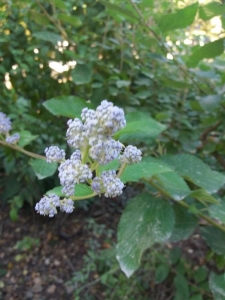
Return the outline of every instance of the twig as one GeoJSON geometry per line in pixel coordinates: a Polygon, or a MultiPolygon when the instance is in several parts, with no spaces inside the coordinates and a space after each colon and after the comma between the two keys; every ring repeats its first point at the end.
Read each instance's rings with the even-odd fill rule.
{"type": "MultiPolygon", "coordinates": [[[[129,0],[129,1],[139,16],[142,24],[146,27],[149,32],[156,38],[160,45],[164,53],[166,54],[169,52],[168,49],[169,48],[167,45],[167,48],[162,40],[154,30],[146,23],[144,18],[141,12],[138,8],[135,2],[131,0],[129,0]]],[[[197,89],[205,94],[208,93],[205,91],[201,88],[199,86],[195,81],[189,74],[187,70],[181,65],[177,59],[173,57],[173,61],[174,61],[181,71],[186,77],[190,79],[197,89]]]]}
{"type": "Polygon", "coordinates": [[[32,152],[26,150],[16,145],[13,145],[0,140],[0,144],[7,147],[20,152],[25,154],[31,157],[39,159],[46,160],[46,157],[32,152]]]}
{"type": "MultiPolygon", "coordinates": [[[[188,209],[190,209],[190,206],[186,203],[183,201],[175,201],[167,191],[166,191],[156,183],[151,180],[143,179],[147,182],[154,187],[161,193],[165,196],[170,198],[173,202],[182,206],[188,209]]],[[[224,232],[225,232],[225,226],[219,224],[209,217],[205,215],[200,212],[197,212],[196,215],[197,215],[203,219],[204,219],[209,223],[218,228],[224,232]]]]}
{"type": "Polygon", "coordinates": [[[63,28],[59,20],[55,20],[46,10],[42,4],[41,4],[39,0],[36,0],[36,1],[38,5],[41,9],[45,15],[56,27],[60,32],[62,35],[64,39],[68,41],[68,36],[64,29],[63,28]]]}

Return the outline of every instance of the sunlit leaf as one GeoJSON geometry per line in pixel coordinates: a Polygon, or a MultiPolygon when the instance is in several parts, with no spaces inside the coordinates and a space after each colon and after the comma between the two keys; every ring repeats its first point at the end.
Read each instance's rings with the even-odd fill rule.
{"type": "Polygon", "coordinates": [[[198,2],[195,3],[177,11],[177,12],[164,15],[159,19],[158,23],[160,30],[164,32],[180,28],[185,28],[193,23],[194,20],[197,12],[198,6],[198,2]]]}
{"type": "Polygon", "coordinates": [[[90,107],[90,104],[88,104],[82,99],[75,96],[61,96],[59,97],[53,98],[48,100],[43,103],[43,106],[54,115],[60,116],[64,116],[70,118],[80,117],[82,109],[86,107],[90,107]]]}
{"type": "Polygon", "coordinates": [[[196,67],[199,61],[200,61],[205,58],[213,58],[223,53],[224,49],[224,40],[223,38],[212,42],[210,42],[201,47],[195,51],[193,53],[188,59],[187,63],[189,67],[196,67]]]}

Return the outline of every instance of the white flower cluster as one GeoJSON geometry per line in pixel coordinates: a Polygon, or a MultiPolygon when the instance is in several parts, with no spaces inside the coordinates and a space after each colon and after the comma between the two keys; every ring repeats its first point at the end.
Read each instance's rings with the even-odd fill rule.
{"type": "Polygon", "coordinates": [[[124,187],[124,185],[122,181],[118,178],[116,176],[116,171],[113,170],[103,171],[100,177],[95,177],[92,182],[92,188],[95,192],[95,193],[100,195],[102,192],[107,197],[115,197],[121,194],[124,187]]]}
{"type": "Polygon", "coordinates": [[[130,145],[126,147],[123,153],[120,157],[120,161],[121,163],[125,163],[129,165],[132,164],[140,162],[142,158],[142,152],[134,146],[130,145]]]}
{"type": "Polygon", "coordinates": [[[7,117],[4,113],[0,112],[0,134],[2,134],[6,135],[5,141],[10,144],[14,144],[17,143],[20,138],[20,137],[19,133],[16,133],[10,136],[9,133],[9,132],[12,128],[11,120],[7,117]]]}
{"type": "Polygon", "coordinates": [[[61,211],[68,212],[66,213],[70,213],[74,210],[73,201],[70,199],[66,199],[60,200],[59,196],[52,194],[53,195],[45,196],[36,204],[35,209],[39,214],[44,215],[49,215],[47,216],[52,217],[56,214],[57,214],[57,207],[59,207],[61,211]]]}
{"type": "Polygon", "coordinates": [[[69,159],[62,163],[61,163],[58,169],[59,171],[59,175],[60,183],[63,187],[62,191],[66,196],[70,196],[74,194],[74,192],[75,184],[87,181],[87,180],[92,178],[92,173],[87,164],[82,164],[81,160],[75,159],[69,159]]]}
{"type": "MultiPolygon", "coordinates": [[[[126,122],[123,110],[104,99],[96,110],[84,108],[81,114],[81,120],[77,118],[68,121],[68,129],[66,133],[67,143],[76,149],[69,159],[65,159],[65,151],[56,146],[52,146],[45,149],[46,159],[48,163],[55,162],[60,163],[58,170],[60,182],[62,186],[62,193],[69,197],[74,195],[76,184],[85,182],[90,185],[95,194],[99,195],[103,194],[107,197],[115,197],[121,194],[124,187],[123,183],[117,175],[116,170],[110,170],[99,173],[98,164],[103,165],[107,164],[113,160],[118,158],[121,164],[127,165],[137,163],[141,161],[141,151],[135,147],[130,145],[122,151],[124,146],[118,141],[113,139],[114,134],[125,126],[126,122]],[[99,175],[92,179],[95,172],[99,175]]],[[[57,207],[66,212],[72,212],[74,207],[72,199],[66,199],[62,200],[56,195],[44,196],[36,205],[36,209],[40,214],[45,215],[54,216],[57,212],[57,207]]]]}
{"type": "Polygon", "coordinates": [[[20,134],[18,133],[16,133],[11,136],[7,136],[5,140],[6,142],[10,144],[14,144],[18,142],[20,138],[20,134]]]}
{"type": "Polygon", "coordinates": [[[92,159],[97,161],[100,164],[106,164],[118,157],[120,152],[122,148],[122,144],[112,139],[112,135],[119,130],[123,128],[126,124],[124,113],[122,109],[118,107],[113,105],[113,103],[103,100],[100,106],[97,107],[96,111],[88,108],[84,108],[81,115],[82,121],[77,118],[68,121],[68,125],[69,127],[66,134],[68,144],[79,150],[85,149],[88,145],[90,149],[89,153],[92,159]]]}
{"type": "Polygon", "coordinates": [[[11,122],[10,120],[4,113],[0,112],[0,133],[1,133],[5,134],[11,130],[11,122]]]}
{"type": "Polygon", "coordinates": [[[65,156],[66,154],[64,150],[59,148],[60,147],[55,146],[51,146],[51,147],[45,149],[46,159],[47,162],[49,163],[56,162],[60,162],[65,160],[65,156]]]}

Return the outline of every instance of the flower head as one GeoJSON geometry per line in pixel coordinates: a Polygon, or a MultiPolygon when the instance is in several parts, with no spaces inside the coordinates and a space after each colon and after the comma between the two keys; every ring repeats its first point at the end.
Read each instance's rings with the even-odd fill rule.
{"type": "Polygon", "coordinates": [[[57,209],[55,208],[60,206],[60,199],[58,195],[52,194],[53,195],[45,196],[36,204],[35,209],[39,214],[44,215],[48,215],[49,217],[53,217],[56,213],[57,215],[57,209]]]}
{"type": "Polygon", "coordinates": [[[6,134],[7,133],[11,130],[11,122],[10,120],[4,113],[0,112],[0,133],[6,134]]]}
{"type": "Polygon", "coordinates": [[[132,164],[137,163],[141,161],[142,157],[141,158],[142,153],[137,147],[130,145],[126,147],[123,153],[120,157],[120,161],[121,163],[132,164]]]}
{"type": "Polygon", "coordinates": [[[6,138],[6,142],[10,144],[14,144],[18,142],[20,138],[20,134],[18,133],[16,133],[11,136],[7,136],[6,138]]]}
{"type": "Polygon", "coordinates": [[[55,146],[51,146],[51,147],[45,149],[46,159],[46,160],[48,163],[57,162],[61,162],[65,160],[65,156],[66,154],[64,150],[59,148],[60,147],[55,146]]]}

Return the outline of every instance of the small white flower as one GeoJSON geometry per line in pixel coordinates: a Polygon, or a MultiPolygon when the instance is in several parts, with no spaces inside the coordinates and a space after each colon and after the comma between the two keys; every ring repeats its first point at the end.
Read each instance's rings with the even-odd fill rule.
{"type": "Polygon", "coordinates": [[[112,139],[104,141],[102,141],[91,147],[89,152],[91,157],[95,160],[99,162],[98,163],[103,165],[106,164],[115,159],[118,157],[122,149],[122,144],[119,142],[112,139]]]}
{"type": "Polygon", "coordinates": [[[129,146],[126,147],[123,153],[120,157],[120,161],[121,163],[132,164],[140,162],[142,158],[142,153],[137,147],[129,145],[129,146]]]}
{"type": "Polygon", "coordinates": [[[10,144],[14,144],[18,142],[20,138],[20,134],[18,133],[16,133],[11,136],[7,136],[6,138],[6,142],[10,144]]]}
{"type": "Polygon", "coordinates": [[[64,150],[59,148],[60,147],[55,146],[51,146],[51,147],[45,149],[46,159],[46,160],[48,163],[57,162],[61,162],[65,160],[65,156],[66,154],[64,150]]]}
{"type": "Polygon", "coordinates": [[[10,120],[4,113],[0,112],[0,133],[1,133],[5,134],[11,130],[11,122],[10,120]]]}
{"type": "Polygon", "coordinates": [[[82,182],[84,182],[87,180],[92,178],[92,174],[90,169],[89,169],[88,165],[84,164],[79,160],[78,160],[69,159],[62,163],[61,163],[58,169],[59,171],[59,175],[60,183],[63,187],[62,191],[66,196],[70,196],[74,194],[74,190],[75,184],[82,182]]]}
{"type": "Polygon", "coordinates": [[[36,204],[35,209],[39,214],[44,215],[48,215],[49,217],[53,217],[56,213],[57,215],[57,209],[55,208],[60,206],[60,199],[58,195],[52,194],[53,195],[45,196],[36,204]]]}
{"type": "Polygon", "coordinates": [[[74,209],[74,201],[70,200],[72,199],[66,199],[66,198],[60,201],[60,210],[67,213],[72,213],[74,209]]]}
{"type": "Polygon", "coordinates": [[[94,191],[95,192],[100,195],[102,192],[107,197],[115,197],[121,194],[124,187],[124,185],[122,181],[118,178],[116,176],[116,171],[112,170],[108,170],[110,171],[103,171],[100,177],[95,177],[92,183],[92,186],[91,186],[94,191]]]}

